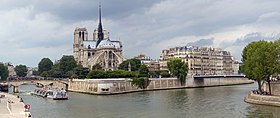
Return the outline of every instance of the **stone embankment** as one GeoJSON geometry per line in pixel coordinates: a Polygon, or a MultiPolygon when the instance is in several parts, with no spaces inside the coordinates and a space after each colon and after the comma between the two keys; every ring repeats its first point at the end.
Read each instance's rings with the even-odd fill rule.
{"type": "Polygon", "coordinates": [[[142,91],[164,90],[169,89],[176,89],[191,88],[204,87],[223,86],[234,85],[245,84],[249,84],[254,82],[252,80],[248,80],[246,77],[242,76],[207,76],[191,77],[189,76],[184,86],[181,86],[180,82],[175,78],[162,78],[150,79],[150,82],[146,89],[140,89],[135,86],[131,83],[131,79],[124,78],[114,79],[89,79],[81,80],[77,79],[70,81],[69,82],[67,86],[64,84],[55,83],[55,86],[57,86],[61,88],[67,88],[67,90],[74,92],[78,92],[91,94],[104,95],[118,94],[142,91]]]}
{"type": "Polygon", "coordinates": [[[14,95],[0,92],[0,118],[30,118],[32,117],[30,112],[26,109],[24,108],[26,107],[21,98],[14,95]]]}
{"type": "Polygon", "coordinates": [[[248,103],[256,104],[265,105],[276,106],[280,106],[280,96],[263,95],[252,93],[254,92],[250,92],[245,98],[244,101],[248,103]]]}

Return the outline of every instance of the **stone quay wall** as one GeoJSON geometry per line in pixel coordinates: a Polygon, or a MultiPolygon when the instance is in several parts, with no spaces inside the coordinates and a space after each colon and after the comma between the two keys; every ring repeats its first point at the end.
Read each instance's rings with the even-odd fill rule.
{"type": "Polygon", "coordinates": [[[177,78],[150,78],[151,81],[146,89],[140,89],[135,86],[131,84],[131,79],[126,78],[110,79],[87,79],[83,80],[75,79],[71,81],[69,81],[67,87],[66,86],[66,84],[60,83],[54,84],[60,88],[68,88],[69,91],[86,93],[93,94],[99,94],[104,95],[111,94],[130,93],[128,92],[147,91],[153,90],[172,89],[188,88],[201,87],[222,86],[228,85],[232,85],[245,84],[253,83],[253,81],[248,79],[243,76],[234,77],[228,76],[211,76],[195,78],[195,77],[188,76],[186,82],[184,86],[181,86],[181,85],[177,78]]]}
{"type": "MultiPolygon", "coordinates": [[[[280,96],[280,81],[272,81],[270,82],[271,84],[271,93],[272,95],[276,95],[280,96]]],[[[269,91],[269,87],[267,82],[266,81],[263,85],[263,90],[268,92],[269,91]]]]}
{"type": "Polygon", "coordinates": [[[257,104],[265,105],[276,106],[280,106],[280,97],[278,96],[263,95],[255,94],[252,92],[251,92],[245,97],[244,101],[248,103],[257,104]]]}

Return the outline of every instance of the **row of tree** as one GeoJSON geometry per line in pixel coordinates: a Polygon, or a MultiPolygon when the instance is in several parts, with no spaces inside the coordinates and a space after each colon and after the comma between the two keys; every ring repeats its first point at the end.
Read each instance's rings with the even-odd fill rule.
{"type": "MultiPolygon", "coordinates": [[[[42,58],[38,65],[38,72],[34,72],[43,77],[65,78],[69,77],[70,78],[81,78],[79,79],[88,78],[116,78],[137,77],[149,77],[152,75],[159,75],[162,77],[171,77],[170,73],[166,70],[162,71],[149,71],[148,67],[146,65],[142,64],[141,65],[141,60],[133,58],[134,59],[129,59],[120,64],[118,70],[106,71],[102,70],[102,67],[98,64],[94,65],[90,71],[86,68],[84,68],[80,65],[77,64],[73,56],[63,56],[57,63],[53,64],[53,62],[48,58],[42,58]]],[[[185,80],[187,72],[188,67],[187,66],[181,59],[177,58],[173,59],[171,59],[168,63],[168,67],[173,76],[177,76],[183,84],[185,80]]]]}
{"type": "Polygon", "coordinates": [[[77,64],[73,56],[70,56],[64,55],[58,62],[54,64],[49,58],[45,58],[41,59],[41,60],[38,65],[38,72],[37,74],[43,77],[63,78],[68,78],[66,77],[73,78],[85,78],[87,75],[89,71],[87,68],[83,68],[82,66],[77,64]]]}
{"type": "MultiPolygon", "coordinates": [[[[28,69],[26,65],[23,65],[19,64],[21,65],[17,65],[14,69],[16,73],[17,76],[20,77],[25,77],[27,75],[28,69]]],[[[1,81],[6,81],[9,75],[9,71],[7,66],[6,66],[2,63],[0,63],[0,73],[1,81]]]]}
{"type": "Polygon", "coordinates": [[[261,40],[261,41],[252,42],[247,45],[243,50],[242,54],[242,58],[243,64],[241,69],[244,74],[250,79],[254,80],[258,82],[258,87],[259,91],[262,91],[261,86],[262,88],[262,82],[268,82],[269,88],[269,93],[271,93],[271,86],[270,88],[271,77],[277,77],[279,72],[280,72],[280,40],[278,40],[274,42],[265,41],[261,40]]]}

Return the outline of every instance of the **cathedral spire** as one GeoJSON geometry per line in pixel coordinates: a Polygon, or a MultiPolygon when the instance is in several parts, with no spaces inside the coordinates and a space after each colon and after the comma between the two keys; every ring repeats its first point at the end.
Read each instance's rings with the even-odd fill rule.
{"type": "Polygon", "coordinates": [[[96,44],[96,48],[98,46],[100,42],[104,39],[104,36],[102,27],[101,14],[101,3],[99,3],[99,18],[98,31],[98,39],[96,44]]]}

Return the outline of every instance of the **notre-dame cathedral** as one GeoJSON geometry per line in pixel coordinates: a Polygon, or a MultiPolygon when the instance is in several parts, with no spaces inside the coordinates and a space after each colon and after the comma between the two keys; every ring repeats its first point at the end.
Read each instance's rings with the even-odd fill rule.
{"type": "Polygon", "coordinates": [[[97,64],[101,65],[102,69],[107,70],[116,70],[119,64],[123,62],[125,58],[122,55],[122,43],[119,41],[114,41],[109,38],[108,33],[104,28],[103,30],[101,19],[101,7],[99,4],[99,21],[98,28],[94,30],[93,35],[93,39],[88,39],[88,33],[86,28],[79,28],[77,27],[74,32],[74,34],[73,55],[78,64],[80,64],[84,67],[90,68],[91,69],[93,65],[97,64]]]}

